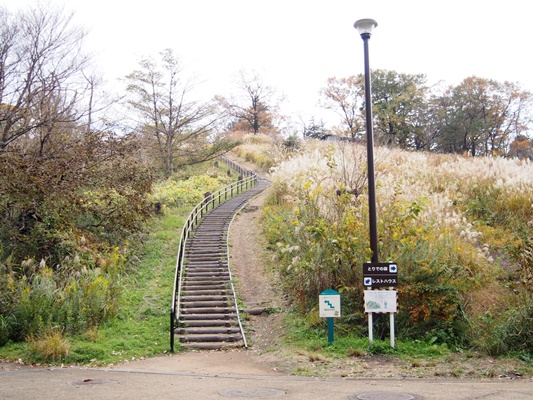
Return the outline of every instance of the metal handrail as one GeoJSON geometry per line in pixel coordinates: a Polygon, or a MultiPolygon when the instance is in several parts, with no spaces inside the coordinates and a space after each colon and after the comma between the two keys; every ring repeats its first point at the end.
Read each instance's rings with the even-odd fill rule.
{"type": "MultiPolygon", "coordinates": [[[[241,334],[243,339],[244,347],[246,348],[248,347],[246,339],[242,322],[239,311],[237,299],[235,288],[233,281],[231,270],[230,246],[229,243],[229,231],[231,230],[231,226],[237,215],[237,213],[235,213],[232,218],[228,227],[228,240],[226,244],[226,249],[228,264],[228,269],[230,277],[230,282],[233,294],[233,300],[235,305],[237,320],[241,334]]],[[[247,205],[244,203],[237,212],[238,212],[247,205]]]]}
{"type": "Polygon", "coordinates": [[[174,333],[175,323],[179,318],[179,308],[178,306],[180,302],[183,265],[185,260],[185,247],[192,231],[200,222],[203,217],[209,210],[211,204],[211,211],[217,206],[246,190],[254,186],[257,182],[257,174],[247,170],[225,157],[221,156],[219,159],[238,172],[243,175],[243,179],[226,186],[207,196],[193,208],[182,228],[178,250],[171,307],[170,312],[170,351],[174,353],[174,333]]]}
{"type": "Polygon", "coordinates": [[[233,169],[241,174],[245,177],[251,176],[255,176],[257,174],[254,172],[246,169],[242,167],[238,164],[228,158],[224,156],[219,156],[218,158],[233,169]]]}

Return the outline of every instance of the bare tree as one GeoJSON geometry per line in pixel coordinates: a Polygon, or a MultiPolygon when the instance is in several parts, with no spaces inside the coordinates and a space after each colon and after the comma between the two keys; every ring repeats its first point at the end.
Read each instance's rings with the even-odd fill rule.
{"type": "Polygon", "coordinates": [[[98,248],[105,248],[105,242],[120,241],[130,232],[141,228],[140,221],[147,216],[150,209],[146,194],[150,189],[153,176],[150,169],[140,160],[138,143],[127,136],[93,131],[93,113],[101,108],[94,95],[98,81],[85,75],[83,69],[89,66],[89,59],[81,52],[85,31],[70,24],[72,15],[46,5],[39,5],[13,14],[0,7],[0,141],[0,264],[8,260],[15,265],[26,259],[48,259],[53,266],[61,264],[65,257],[84,250],[76,246],[77,239],[81,233],[91,237],[98,248]]]}
{"type": "Polygon", "coordinates": [[[346,126],[348,135],[353,139],[357,138],[357,134],[363,130],[365,126],[364,116],[362,111],[363,107],[364,94],[363,89],[363,77],[360,75],[346,78],[335,78],[337,77],[328,78],[326,86],[320,92],[322,98],[321,105],[325,108],[333,111],[341,117],[342,124],[346,126]]]}
{"type": "Polygon", "coordinates": [[[83,111],[78,111],[77,106],[84,90],[80,72],[88,64],[89,58],[82,53],[82,44],[86,34],[84,30],[71,24],[72,14],[65,14],[62,9],[50,9],[50,5],[38,5],[33,8],[13,14],[5,9],[0,9],[0,150],[4,150],[23,136],[36,134],[41,135],[43,147],[56,125],[76,122],[84,116],[83,111]]]}
{"type": "Polygon", "coordinates": [[[113,126],[119,122],[117,107],[123,98],[104,90],[105,82],[101,74],[93,69],[83,71],[84,86],[84,98],[81,102],[86,110],[84,121],[85,128],[86,133],[105,130],[111,130],[113,126]]]}
{"type": "Polygon", "coordinates": [[[247,131],[256,134],[263,132],[269,132],[276,130],[274,121],[279,115],[279,105],[282,99],[278,97],[275,89],[265,84],[259,75],[255,72],[249,73],[244,70],[239,71],[236,83],[238,93],[236,97],[227,98],[220,96],[215,97],[218,102],[232,119],[233,130],[247,131]]]}
{"type": "Polygon", "coordinates": [[[165,173],[168,177],[181,164],[187,164],[206,160],[214,157],[229,146],[230,142],[219,138],[214,141],[212,133],[218,122],[218,117],[212,104],[191,100],[191,92],[195,86],[193,80],[185,78],[178,58],[170,48],[159,53],[161,58],[159,62],[149,58],[140,61],[140,68],[127,76],[128,85],[127,90],[130,95],[128,99],[128,104],[136,113],[141,130],[149,136],[154,138],[159,158],[162,161],[165,173]]]}

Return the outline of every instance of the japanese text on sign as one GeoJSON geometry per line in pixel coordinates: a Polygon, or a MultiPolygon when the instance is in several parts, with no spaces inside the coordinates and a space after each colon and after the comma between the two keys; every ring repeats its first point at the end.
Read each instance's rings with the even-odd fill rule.
{"type": "Polygon", "coordinates": [[[368,266],[368,271],[371,272],[388,272],[388,267],[386,266],[370,266],[369,268],[368,266]]]}
{"type": "Polygon", "coordinates": [[[369,263],[363,263],[363,273],[372,275],[373,274],[387,274],[396,275],[398,272],[398,267],[396,263],[369,263]]]}
{"type": "Polygon", "coordinates": [[[373,275],[369,276],[363,276],[363,285],[369,287],[371,286],[374,287],[398,286],[398,280],[397,276],[387,275],[373,275]]]}
{"type": "Polygon", "coordinates": [[[385,284],[396,285],[397,283],[397,279],[395,278],[378,278],[372,277],[372,284],[385,284]]]}
{"type": "Polygon", "coordinates": [[[377,288],[380,287],[393,287],[398,285],[398,268],[397,264],[392,262],[378,263],[369,262],[363,264],[363,282],[364,286],[377,288]]]}

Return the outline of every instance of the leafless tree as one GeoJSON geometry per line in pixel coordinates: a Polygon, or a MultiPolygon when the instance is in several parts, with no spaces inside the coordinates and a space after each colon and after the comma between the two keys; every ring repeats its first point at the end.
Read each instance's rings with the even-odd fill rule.
{"type": "Polygon", "coordinates": [[[276,90],[270,86],[265,84],[259,75],[255,72],[249,73],[242,69],[238,74],[236,85],[238,94],[234,97],[226,98],[222,96],[217,96],[217,101],[227,113],[233,119],[232,123],[234,130],[248,131],[256,135],[262,131],[269,132],[276,130],[274,120],[279,117],[279,105],[283,98],[277,96],[276,90]]]}
{"type": "Polygon", "coordinates": [[[26,259],[45,259],[54,267],[61,264],[66,257],[83,250],[76,245],[80,233],[90,236],[98,248],[103,248],[112,241],[120,241],[130,232],[140,229],[142,220],[149,214],[150,205],[145,194],[150,190],[153,177],[151,168],[141,160],[139,143],[127,136],[93,129],[95,113],[103,107],[96,96],[99,79],[86,71],[91,70],[90,59],[81,51],[86,32],[72,25],[72,15],[43,3],[12,13],[0,7],[0,264],[9,259],[15,266],[26,259]]]}
{"type": "Polygon", "coordinates": [[[137,117],[137,121],[143,133],[155,139],[157,151],[159,158],[163,163],[165,173],[168,177],[179,165],[197,162],[212,158],[228,147],[230,143],[221,138],[213,138],[213,129],[217,126],[218,118],[213,104],[192,100],[191,91],[195,88],[194,80],[185,78],[179,58],[175,55],[171,49],[166,49],[160,53],[160,62],[149,58],[140,61],[140,68],[127,76],[129,98],[127,102],[137,117]]]}
{"type": "Polygon", "coordinates": [[[82,69],[88,65],[90,59],[82,52],[82,46],[86,33],[82,28],[72,26],[72,14],[67,14],[61,9],[55,9],[39,4],[22,12],[12,13],[5,9],[0,8],[0,152],[25,136],[40,136],[42,149],[58,125],[75,123],[85,116],[86,109],[77,107],[85,91],[81,75],[82,69]]]}
{"type": "Polygon", "coordinates": [[[346,134],[353,139],[357,139],[357,134],[361,132],[364,128],[363,102],[364,98],[364,93],[362,90],[362,76],[351,76],[347,78],[335,78],[337,77],[328,78],[326,86],[320,91],[321,97],[321,105],[326,109],[332,110],[340,116],[342,123],[346,128],[346,134]]]}

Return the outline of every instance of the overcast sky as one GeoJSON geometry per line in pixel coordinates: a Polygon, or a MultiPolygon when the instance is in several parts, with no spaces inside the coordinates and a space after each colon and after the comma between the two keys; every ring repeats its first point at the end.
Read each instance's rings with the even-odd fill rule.
{"type": "MultiPolygon", "coordinates": [[[[363,72],[363,42],[352,24],[360,18],[374,18],[378,23],[370,42],[370,68],[394,70],[403,73],[425,73],[430,84],[443,80],[447,84],[457,84],[471,75],[503,81],[521,82],[523,88],[533,92],[533,73],[531,47],[533,36],[530,22],[533,6],[526,0],[495,1],[491,0],[268,0],[152,0],[146,1],[124,0],[49,0],[75,12],[75,21],[90,30],[86,49],[96,54],[96,60],[107,81],[114,82],[135,69],[141,57],[153,55],[166,48],[172,48],[185,64],[187,73],[198,75],[201,83],[197,94],[210,98],[216,94],[229,95],[234,88],[234,76],[240,68],[257,71],[266,83],[286,95],[285,112],[291,114],[296,122],[301,115],[306,121],[312,116],[328,118],[328,114],[318,108],[319,91],[330,76],[345,77],[363,72]]],[[[29,0],[1,0],[12,11],[33,1],[29,0]]]]}

